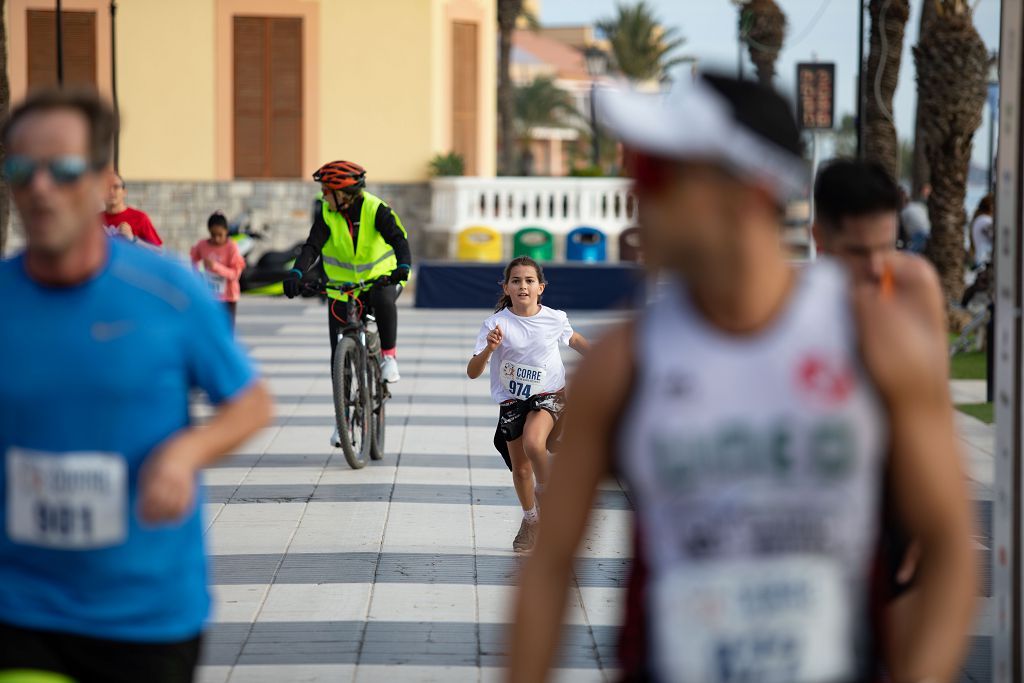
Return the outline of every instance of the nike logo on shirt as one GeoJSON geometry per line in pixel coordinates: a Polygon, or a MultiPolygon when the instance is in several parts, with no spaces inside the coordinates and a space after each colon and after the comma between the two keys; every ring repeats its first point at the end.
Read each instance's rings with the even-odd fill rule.
{"type": "Polygon", "coordinates": [[[116,321],[114,322],[95,322],[92,326],[92,335],[94,340],[100,342],[107,342],[124,336],[135,330],[135,324],[131,321],[116,321]]]}

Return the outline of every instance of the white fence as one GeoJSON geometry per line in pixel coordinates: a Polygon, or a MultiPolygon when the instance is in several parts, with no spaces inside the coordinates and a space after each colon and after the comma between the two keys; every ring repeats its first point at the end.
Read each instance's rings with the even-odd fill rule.
{"type": "Polygon", "coordinates": [[[455,233],[472,226],[486,226],[507,234],[531,226],[537,226],[557,234],[564,234],[577,227],[586,226],[597,228],[611,237],[636,224],[636,202],[630,192],[630,180],[615,178],[557,178],[541,177],[519,178],[491,178],[459,177],[434,179],[431,183],[433,196],[431,231],[455,233]]]}

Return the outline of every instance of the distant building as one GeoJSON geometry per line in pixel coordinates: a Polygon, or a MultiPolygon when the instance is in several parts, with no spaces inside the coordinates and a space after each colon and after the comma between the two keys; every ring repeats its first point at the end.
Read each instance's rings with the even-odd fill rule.
{"type": "Polygon", "coordinates": [[[568,122],[563,126],[540,127],[533,129],[528,155],[532,160],[531,174],[561,176],[569,173],[574,152],[585,155],[585,150],[580,149],[580,126],[587,121],[590,104],[591,77],[587,71],[584,48],[597,43],[591,26],[569,26],[565,27],[545,27],[537,30],[519,29],[514,32],[511,74],[513,82],[518,86],[523,86],[540,77],[552,78],[556,86],[568,93],[581,117],[579,121],[568,122]]]}

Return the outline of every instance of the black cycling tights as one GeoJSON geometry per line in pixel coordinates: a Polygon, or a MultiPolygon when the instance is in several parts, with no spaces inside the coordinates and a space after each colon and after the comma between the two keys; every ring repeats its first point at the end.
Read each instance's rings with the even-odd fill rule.
{"type": "MultiPolygon", "coordinates": [[[[365,303],[369,305],[375,315],[381,341],[381,348],[385,350],[394,349],[397,341],[397,310],[396,306],[397,286],[391,285],[383,287],[374,288],[370,293],[362,297],[365,303]]],[[[332,369],[337,336],[343,324],[331,314],[331,305],[334,300],[328,300],[328,313],[332,369]]],[[[344,317],[346,309],[345,303],[340,301],[333,306],[339,316],[344,317]]]]}

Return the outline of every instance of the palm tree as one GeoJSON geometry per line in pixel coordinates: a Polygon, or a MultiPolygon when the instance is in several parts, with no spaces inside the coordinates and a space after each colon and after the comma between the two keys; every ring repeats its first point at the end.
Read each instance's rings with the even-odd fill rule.
{"type": "Polygon", "coordinates": [[[528,145],[532,141],[533,129],[540,127],[577,127],[583,124],[583,118],[576,108],[572,96],[567,92],[557,86],[551,77],[539,77],[527,84],[514,88],[515,116],[515,136],[524,145],[528,145]]]}
{"type": "Polygon", "coordinates": [[[509,175],[514,172],[515,147],[514,128],[515,94],[511,74],[512,37],[518,20],[523,10],[523,0],[497,0],[497,17],[499,29],[499,54],[498,85],[497,89],[501,145],[499,155],[499,169],[502,174],[509,175]]]}
{"type": "Polygon", "coordinates": [[[774,0],[745,0],[740,6],[740,33],[748,48],[751,60],[755,66],[759,82],[771,87],[775,74],[775,64],[783,44],[787,28],[787,21],[784,13],[774,0]]]}
{"type": "Polygon", "coordinates": [[[596,25],[605,35],[611,45],[612,56],[618,71],[629,78],[642,81],[664,79],[673,67],[688,60],[684,57],[672,55],[686,42],[675,28],[665,28],[645,0],[641,0],[634,5],[618,4],[616,10],[618,15],[598,21],[596,25]]]}
{"type": "MultiPolygon", "coordinates": [[[[912,169],[911,173],[912,197],[920,197],[924,187],[929,181],[928,163],[925,153],[925,147],[919,133],[923,125],[922,109],[919,98],[916,108],[915,129],[912,169]]],[[[919,26],[919,35],[923,36],[929,31],[936,14],[936,3],[931,1],[923,2],[919,26]]]]}
{"type": "Polygon", "coordinates": [[[931,234],[926,253],[938,270],[947,301],[959,301],[963,291],[965,199],[973,136],[981,122],[986,96],[988,52],[973,23],[972,8],[967,0],[934,0],[936,13],[930,30],[922,36],[914,51],[917,68],[919,105],[922,125],[918,132],[919,142],[924,144],[933,189],[929,202],[931,234]]]}
{"type": "Polygon", "coordinates": [[[870,47],[866,72],[866,99],[864,108],[865,158],[878,162],[887,169],[892,177],[898,179],[900,172],[900,149],[893,114],[893,96],[898,84],[905,28],[910,12],[909,0],[870,0],[869,9],[871,19],[870,38],[870,47]]]}
{"type": "MultiPolygon", "coordinates": [[[[10,92],[7,68],[7,50],[6,21],[0,19],[0,118],[6,118],[10,105],[10,92]]],[[[6,181],[0,178],[0,258],[5,254],[9,225],[10,199],[6,181]]],[[[6,17],[5,0],[0,0],[0,17],[6,17]]],[[[6,151],[0,142],[0,162],[5,157],[6,151]]]]}

